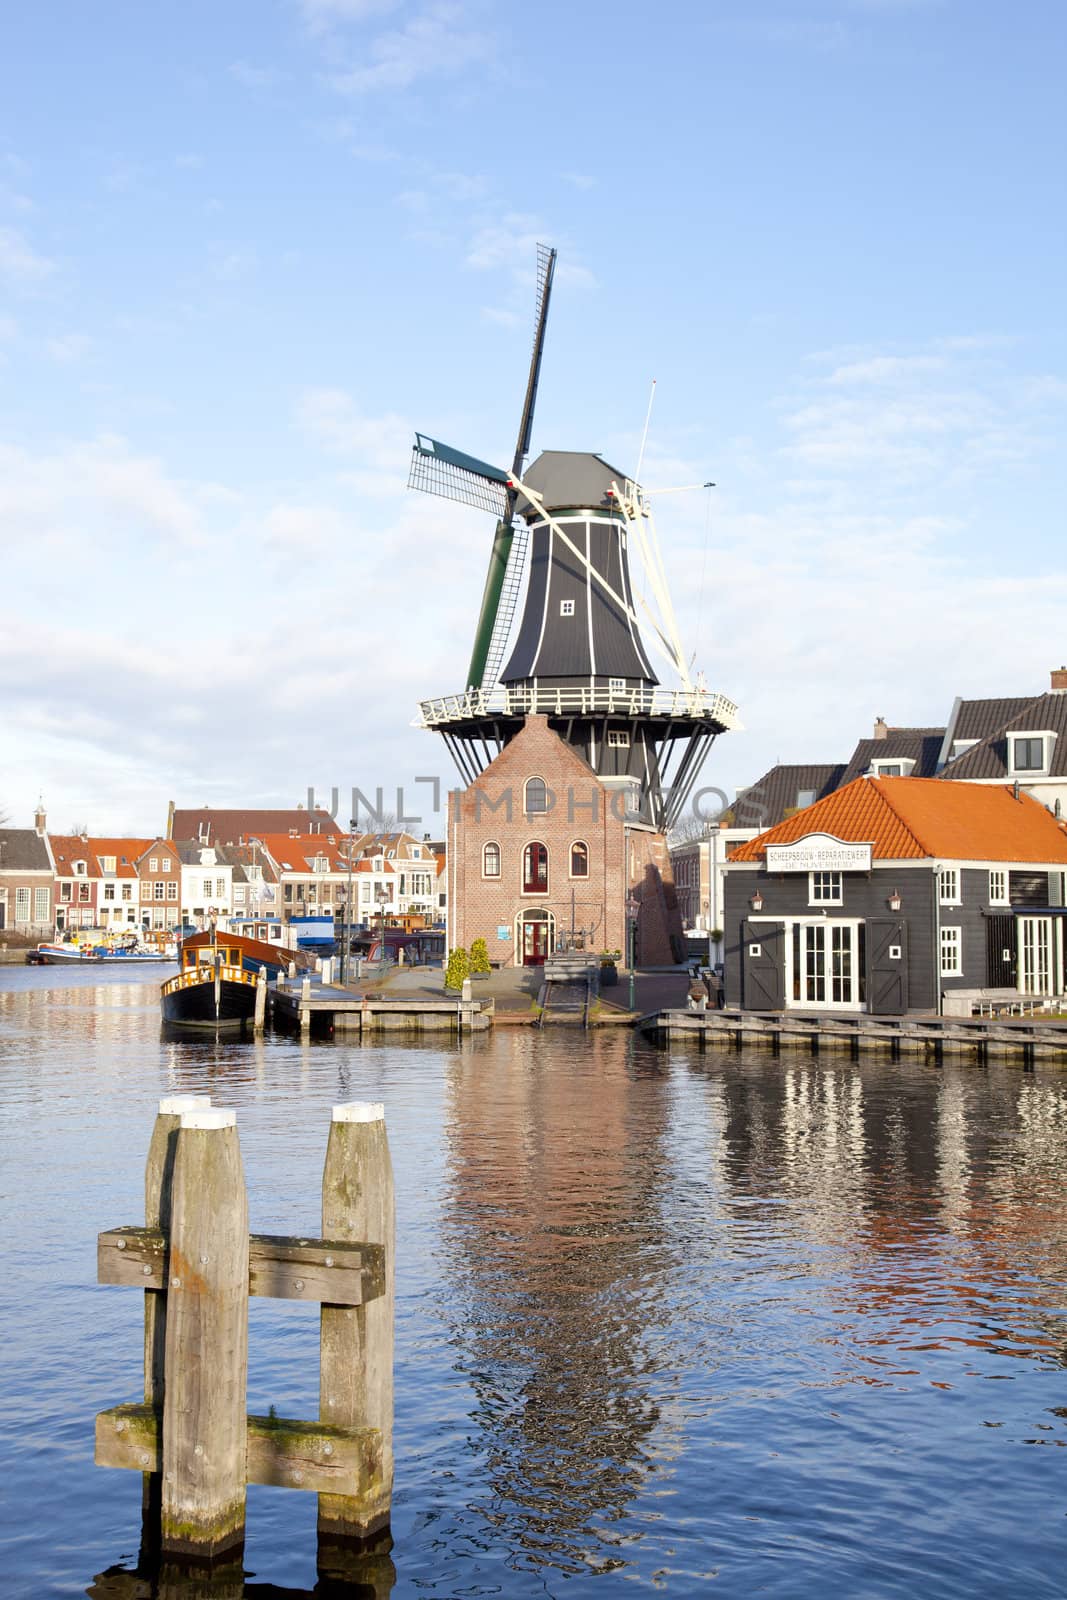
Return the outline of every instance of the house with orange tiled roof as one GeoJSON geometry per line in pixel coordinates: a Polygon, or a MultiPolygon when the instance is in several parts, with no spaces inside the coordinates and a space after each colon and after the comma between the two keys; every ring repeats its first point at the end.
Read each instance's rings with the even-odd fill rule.
{"type": "Polygon", "coordinates": [[[1057,818],[1017,785],[980,786],[909,777],[860,777],[735,848],[726,867],[725,982],[727,1003],[755,1010],[867,1011],[890,1015],[909,1011],[940,1012],[952,991],[1015,990],[1028,995],[1056,996],[1065,993],[1067,833],[1057,818]]]}

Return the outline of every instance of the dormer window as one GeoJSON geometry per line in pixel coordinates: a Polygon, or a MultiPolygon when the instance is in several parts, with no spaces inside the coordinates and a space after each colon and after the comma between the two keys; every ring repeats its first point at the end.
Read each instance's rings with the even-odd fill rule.
{"type": "Polygon", "coordinates": [[[905,777],[910,776],[916,764],[913,759],[897,758],[883,758],[871,760],[871,775],[877,777],[905,777]]]}
{"type": "Polygon", "coordinates": [[[116,872],[116,856],[100,856],[99,861],[102,873],[112,875],[116,872]]]}
{"type": "Polygon", "coordinates": [[[319,872],[324,872],[328,871],[329,865],[328,858],[324,856],[317,856],[314,861],[314,871],[319,872]]]}
{"type": "Polygon", "coordinates": [[[1008,735],[1008,774],[1021,776],[1047,773],[1052,743],[1055,736],[1050,731],[1008,735]]]}
{"type": "Polygon", "coordinates": [[[87,873],[87,863],[83,860],[76,860],[72,862],[73,875],[80,877],[85,877],[87,873]]]}

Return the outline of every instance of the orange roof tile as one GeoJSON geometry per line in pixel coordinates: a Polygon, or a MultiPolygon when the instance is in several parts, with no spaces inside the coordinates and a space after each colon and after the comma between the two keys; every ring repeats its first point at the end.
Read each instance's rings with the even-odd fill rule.
{"type": "Polygon", "coordinates": [[[935,859],[1046,863],[1067,863],[1067,833],[1044,806],[1023,792],[1016,800],[1012,788],[913,778],[859,778],[730,852],[732,861],[761,861],[768,845],[787,844],[819,831],[848,842],[871,842],[875,859],[935,859]]]}

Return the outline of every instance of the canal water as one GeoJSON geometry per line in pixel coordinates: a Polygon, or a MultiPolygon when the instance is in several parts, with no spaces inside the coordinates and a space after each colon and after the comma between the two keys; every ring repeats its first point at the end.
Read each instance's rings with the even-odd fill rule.
{"type": "MultiPolygon", "coordinates": [[[[1067,1199],[1067,1075],[1057,1069],[655,1051],[626,1033],[500,1031],[454,1044],[161,1041],[157,985],[133,975],[0,968],[0,1200],[4,1268],[0,1285],[0,1591],[4,1596],[183,1595],[182,1586],[137,1577],[141,1478],[93,1466],[94,1413],[139,1395],[142,1311],[138,1293],[95,1285],[95,1236],[102,1228],[142,1220],[144,1153],[160,1096],[209,1091],[216,1105],[236,1107],[254,1231],[318,1234],[321,1171],[332,1104],[354,1098],[384,1101],[398,1187],[396,1480],[391,1557],[330,1594],[455,1597],[638,1594],[810,1597],[1062,1596],[1067,1588],[1067,1199]]],[[[312,1418],[317,1408],[317,1308],[257,1299],[250,1310],[250,1410],[312,1418]]],[[[315,1496],[251,1487],[242,1594],[309,1595],[316,1590],[315,1496]]]]}

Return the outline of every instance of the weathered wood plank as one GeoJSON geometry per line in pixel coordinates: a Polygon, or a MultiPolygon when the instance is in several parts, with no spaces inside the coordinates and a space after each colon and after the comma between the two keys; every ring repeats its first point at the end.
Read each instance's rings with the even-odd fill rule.
{"type": "Polygon", "coordinates": [[[196,1111],[182,1114],[174,1161],[167,1287],[168,1300],[165,1351],[167,1390],[163,1418],[161,1545],[164,1551],[212,1559],[243,1544],[246,1494],[246,1414],[249,1255],[247,1198],[234,1112],[196,1111]]]}
{"type": "MultiPolygon", "coordinates": [[[[381,1435],[373,1428],[344,1428],[326,1423],[248,1415],[246,1419],[246,1482],[361,1497],[380,1480],[381,1435]]],[[[105,1467],[143,1471],[162,1470],[162,1432],[159,1413],[150,1406],[127,1403],[101,1412],[96,1419],[95,1464],[105,1467]]]]}
{"type": "Polygon", "coordinates": [[[345,1428],[371,1427],[379,1433],[382,1442],[377,1478],[359,1498],[323,1492],[318,1500],[319,1539],[364,1538],[389,1525],[393,1469],[393,1357],[395,1286],[395,1199],[393,1174],[382,1105],[354,1103],[334,1108],[323,1175],[322,1212],[324,1235],[375,1242],[384,1249],[385,1273],[383,1294],[356,1308],[324,1303],[320,1321],[320,1417],[345,1428]]]}
{"type": "MultiPolygon", "coordinates": [[[[385,1254],[381,1245],[294,1236],[249,1235],[249,1292],[252,1296],[295,1299],[339,1305],[360,1305],[383,1294],[385,1285],[385,1254]]],[[[169,1253],[166,1238],[159,1229],[130,1226],[106,1230],[98,1235],[98,1282],[109,1285],[130,1286],[159,1291],[166,1287],[169,1253]]]]}

